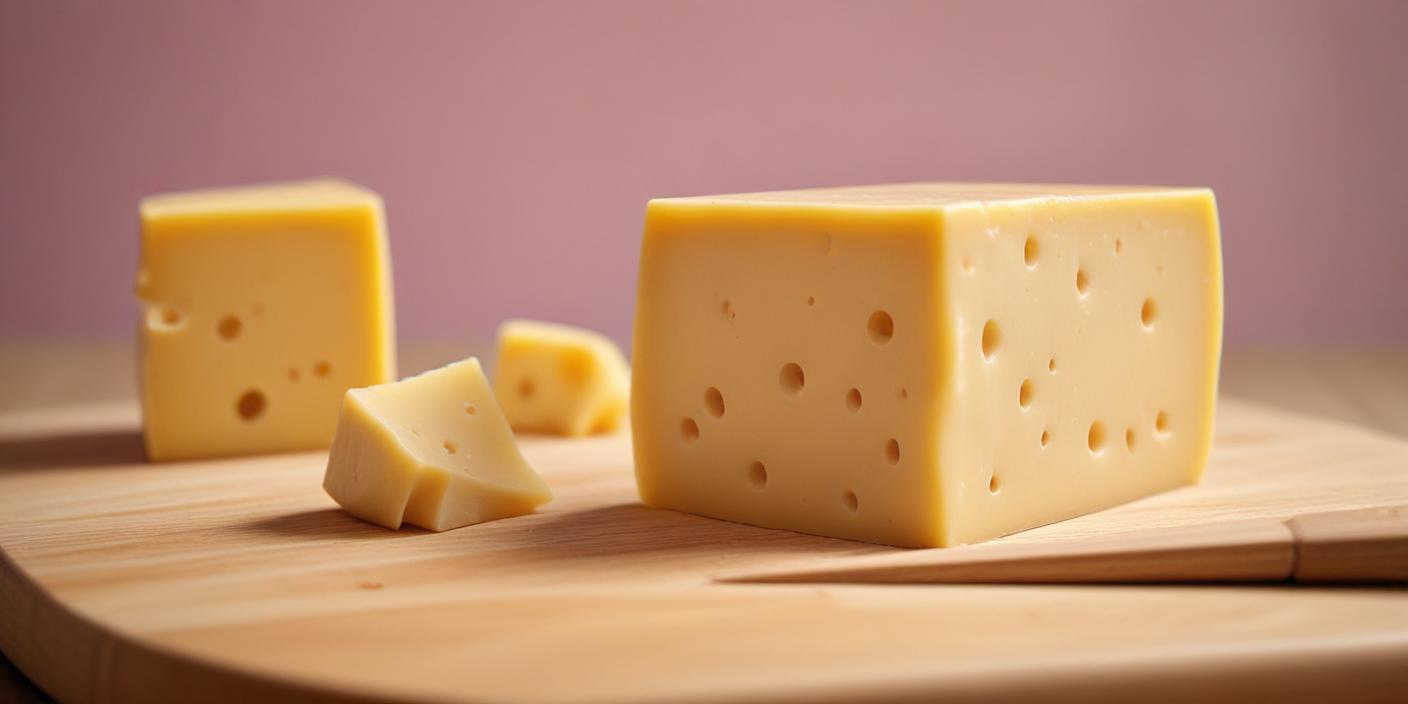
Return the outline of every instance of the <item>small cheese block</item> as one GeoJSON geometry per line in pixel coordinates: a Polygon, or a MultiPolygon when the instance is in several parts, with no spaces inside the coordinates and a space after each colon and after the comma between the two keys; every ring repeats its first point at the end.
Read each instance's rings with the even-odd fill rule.
{"type": "Polygon", "coordinates": [[[619,348],[607,338],[592,331],[562,325],[511,319],[500,326],[494,385],[511,426],[518,431],[577,436],[616,431],[623,423],[629,400],[629,367],[619,348]]]}
{"type": "Polygon", "coordinates": [[[900,546],[944,546],[976,542],[1115,505],[1199,480],[1210,450],[1222,327],[1222,282],[1219,229],[1213,195],[1207,189],[959,184],[908,184],[651,201],[647,209],[634,340],[631,412],[639,492],[647,504],[757,525],[900,546]]]}
{"type": "Polygon", "coordinates": [[[348,391],[343,402],[323,485],[328,494],[349,512],[365,520],[395,529],[405,522],[436,531],[529,513],[552,497],[546,484],[525,461],[477,359],[472,358],[398,382],[348,391]]]}
{"type": "Polygon", "coordinates": [[[395,378],[392,294],[382,203],[375,193],[346,182],[326,180],[157,195],[141,201],[142,252],[136,292],[146,312],[140,330],[140,380],[147,454],[152,461],[321,448],[330,444],[342,395],[348,388],[388,382],[395,378]]]}

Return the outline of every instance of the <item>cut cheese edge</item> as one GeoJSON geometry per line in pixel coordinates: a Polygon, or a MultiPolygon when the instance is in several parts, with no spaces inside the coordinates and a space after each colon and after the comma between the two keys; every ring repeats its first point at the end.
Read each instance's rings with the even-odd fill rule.
{"type": "Polygon", "coordinates": [[[404,522],[437,531],[528,513],[552,498],[543,479],[527,464],[496,401],[477,359],[472,358],[395,383],[348,391],[344,400],[323,485],[328,494],[350,513],[365,520],[394,529],[404,522]]]}
{"type": "Polygon", "coordinates": [[[655,200],[648,206],[634,340],[632,417],[639,493],[648,504],[769,527],[903,546],[941,546],[975,542],[1103,508],[1198,480],[1210,449],[1221,334],[1222,289],[1218,226],[1212,192],[1202,189],[956,184],[903,185],[655,200]]]}
{"type": "Polygon", "coordinates": [[[612,432],[623,426],[629,400],[629,367],[619,348],[606,337],[590,330],[563,325],[524,320],[509,320],[500,326],[494,385],[505,413],[516,431],[574,436],[612,432]]]}

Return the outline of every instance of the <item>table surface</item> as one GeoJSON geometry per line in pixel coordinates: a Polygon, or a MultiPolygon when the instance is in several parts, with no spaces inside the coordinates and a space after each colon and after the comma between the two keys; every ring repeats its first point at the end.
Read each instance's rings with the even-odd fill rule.
{"type": "MultiPolygon", "coordinates": [[[[1400,348],[1287,350],[1270,348],[1230,350],[1224,357],[1222,387],[1224,393],[1258,400],[1302,412],[1322,415],[1408,437],[1408,346],[1400,348]]],[[[0,382],[7,392],[0,396],[0,412],[79,401],[131,398],[134,394],[134,362],[131,345],[118,341],[85,342],[7,341],[0,344],[0,382]]],[[[436,366],[477,351],[473,345],[424,344],[403,346],[401,369],[411,372],[436,366]]],[[[0,701],[43,701],[46,697],[0,657],[0,701]]]]}

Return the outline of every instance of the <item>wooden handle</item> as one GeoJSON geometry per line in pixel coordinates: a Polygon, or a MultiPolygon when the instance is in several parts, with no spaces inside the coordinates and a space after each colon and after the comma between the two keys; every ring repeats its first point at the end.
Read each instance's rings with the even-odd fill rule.
{"type": "Polygon", "coordinates": [[[1408,505],[1299,515],[1286,522],[1295,538],[1297,555],[1292,579],[1299,583],[1370,582],[1377,583],[1408,582],[1408,505]]]}

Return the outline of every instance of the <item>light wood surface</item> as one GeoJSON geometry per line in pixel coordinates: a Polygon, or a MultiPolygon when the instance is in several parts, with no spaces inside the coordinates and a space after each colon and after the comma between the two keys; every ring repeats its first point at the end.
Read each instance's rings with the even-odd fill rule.
{"type": "MultiPolygon", "coordinates": [[[[720,585],[710,575],[837,557],[888,553],[891,549],[747,527],[642,507],[635,500],[625,436],[575,441],[526,438],[524,452],[554,487],[559,499],[538,514],[442,533],[385,530],[346,516],[318,489],[324,457],[318,453],[164,465],[143,464],[134,403],[119,402],[34,409],[0,416],[0,609],[0,647],[61,700],[365,698],[448,701],[661,701],[923,699],[1043,700],[1285,697],[1336,701],[1390,699],[1408,685],[1408,597],[1403,590],[1254,587],[720,585]]],[[[1205,484],[1007,538],[1008,544],[1055,544],[1146,529],[1374,506],[1402,501],[1408,478],[1408,443],[1385,435],[1227,399],[1222,405],[1214,461],[1205,484]]]]}
{"type": "MultiPolygon", "coordinates": [[[[1268,518],[1204,523],[1173,528],[1139,530],[1062,542],[1026,543],[1014,539],[939,550],[918,550],[886,555],[824,559],[810,564],[716,577],[717,581],[729,583],[832,584],[1082,583],[1285,582],[1360,584],[1367,583],[1408,584],[1408,506],[1384,507],[1304,514],[1285,520],[1268,518]]],[[[1384,493],[1386,501],[1408,490],[1395,484],[1384,493]]]]}

